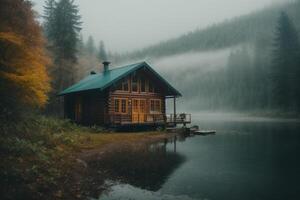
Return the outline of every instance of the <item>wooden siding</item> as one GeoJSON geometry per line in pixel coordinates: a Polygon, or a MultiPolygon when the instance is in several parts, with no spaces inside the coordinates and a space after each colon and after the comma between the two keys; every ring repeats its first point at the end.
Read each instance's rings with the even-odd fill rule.
{"type": "Polygon", "coordinates": [[[107,106],[106,102],[106,96],[98,91],[99,92],[92,92],[76,94],[68,95],[65,96],[65,117],[68,118],[77,123],[85,125],[101,125],[104,123],[105,111],[105,107],[107,106]],[[76,119],[75,115],[76,111],[76,103],[77,103],[80,102],[82,110],[81,111],[81,117],[76,119]],[[80,101],[77,100],[80,99],[80,101]]]}

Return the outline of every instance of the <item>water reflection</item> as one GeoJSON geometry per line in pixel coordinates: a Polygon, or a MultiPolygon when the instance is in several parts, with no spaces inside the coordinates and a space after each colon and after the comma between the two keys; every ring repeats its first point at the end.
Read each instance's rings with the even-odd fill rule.
{"type": "Polygon", "coordinates": [[[105,173],[105,175],[110,180],[127,184],[150,191],[155,191],[159,190],[173,171],[177,168],[185,161],[185,157],[176,152],[176,142],[177,138],[167,140],[153,144],[128,144],[118,148],[115,148],[101,156],[101,158],[90,162],[89,165],[92,168],[105,173]],[[173,148],[167,150],[167,144],[171,142],[173,144],[173,148]]]}
{"type": "MultiPolygon", "coordinates": [[[[152,191],[146,186],[137,182],[126,181],[119,184],[113,185],[110,192],[101,196],[100,200],[127,199],[190,199],[243,199],[247,200],[260,199],[299,199],[300,161],[299,162],[300,144],[300,123],[289,122],[257,121],[228,122],[220,121],[208,121],[202,120],[199,124],[202,129],[217,129],[217,134],[209,136],[196,136],[192,138],[187,138],[178,136],[176,140],[168,141],[167,144],[161,143],[165,151],[179,156],[184,155],[184,160],[176,170],[168,174],[166,179],[162,174],[163,181],[156,185],[152,191]]],[[[143,179],[150,178],[143,174],[143,179]]]]}

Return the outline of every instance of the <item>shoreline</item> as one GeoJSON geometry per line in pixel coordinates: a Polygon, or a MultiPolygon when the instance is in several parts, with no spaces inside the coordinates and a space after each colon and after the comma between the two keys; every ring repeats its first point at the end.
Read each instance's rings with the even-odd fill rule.
{"type": "MultiPolygon", "coordinates": [[[[71,199],[85,199],[84,196],[91,196],[82,194],[81,190],[89,192],[90,188],[86,188],[82,182],[89,183],[86,185],[93,186],[93,179],[88,180],[99,173],[94,170],[89,171],[88,164],[91,160],[96,159],[99,154],[104,155],[111,150],[120,148],[129,144],[139,144],[154,143],[172,137],[172,134],[157,131],[120,133],[116,132],[110,132],[100,127],[84,127],[74,124],[67,120],[60,119],[53,117],[46,117],[42,115],[34,115],[16,123],[15,122],[3,124],[0,129],[4,131],[0,136],[0,154],[2,161],[0,164],[0,183],[3,187],[0,188],[0,199],[71,199]]],[[[101,183],[106,174],[101,173],[98,183],[101,183]]],[[[102,184],[96,184],[95,188],[99,187],[102,184]]]]}
{"type": "Polygon", "coordinates": [[[67,187],[63,187],[64,189],[64,195],[61,191],[56,192],[56,196],[65,199],[85,199],[89,197],[97,197],[101,195],[101,193],[107,189],[107,186],[105,184],[106,179],[110,179],[110,175],[100,169],[98,169],[89,163],[99,162],[104,157],[116,151],[119,151],[123,149],[126,149],[131,146],[144,146],[164,141],[166,139],[174,137],[175,133],[170,133],[153,131],[138,133],[139,132],[120,133],[111,133],[89,134],[84,136],[91,137],[86,144],[81,144],[79,148],[71,157],[73,164],[71,168],[67,170],[69,175],[67,187]],[[115,139],[112,142],[111,138],[115,139]]]}

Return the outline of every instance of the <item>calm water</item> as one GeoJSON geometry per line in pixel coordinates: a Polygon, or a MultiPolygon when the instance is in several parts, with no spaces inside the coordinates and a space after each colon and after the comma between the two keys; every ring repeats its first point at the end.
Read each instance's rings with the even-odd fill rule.
{"type": "MultiPolygon", "coordinates": [[[[194,123],[205,129],[216,129],[218,134],[209,136],[198,136],[187,138],[183,141],[177,141],[176,146],[176,152],[174,152],[174,143],[169,143],[165,146],[166,150],[167,156],[158,156],[162,159],[168,160],[160,166],[155,165],[156,169],[150,172],[148,168],[145,173],[155,173],[161,166],[164,170],[159,173],[159,178],[154,175],[155,179],[150,181],[152,175],[148,176],[136,176],[135,179],[142,177],[143,180],[132,182],[129,181],[111,182],[112,186],[110,191],[100,196],[99,200],[116,199],[162,199],[166,200],[171,199],[181,199],[185,200],[204,199],[212,200],[227,199],[247,199],[251,200],[266,199],[300,199],[300,123],[296,122],[283,121],[277,121],[262,119],[247,119],[242,118],[225,120],[214,120],[207,117],[203,119],[194,119],[194,123]]],[[[159,162],[159,160],[148,159],[144,164],[151,164],[151,162],[159,162]]]]}

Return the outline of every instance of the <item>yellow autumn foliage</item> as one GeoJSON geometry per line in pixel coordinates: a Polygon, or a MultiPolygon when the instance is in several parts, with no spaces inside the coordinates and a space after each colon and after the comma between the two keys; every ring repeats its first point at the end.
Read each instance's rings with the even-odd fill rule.
{"type": "MultiPolygon", "coordinates": [[[[49,66],[50,61],[45,52],[44,48],[45,44],[40,27],[34,19],[33,11],[31,9],[31,5],[27,4],[24,4],[24,1],[14,0],[25,15],[24,20],[24,27],[16,26],[17,23],[10,23],[17,20],[22,21],[19,17],[15,19],[14,10],[10,12],[6,10],[6,15],[11,16],[12,20],[8,18],[0,20],[0,93],[1,97],[0,101],[2,108],[11,101],[15,101],[16,104],[21,104],[21,106],[41,107],[45,105],[47,101],[47,95],[50,90],[50,82],[46,67],[49,66]]],[[[9,7],[10,2],[6,0],[6,6],[9,7]]]]}

